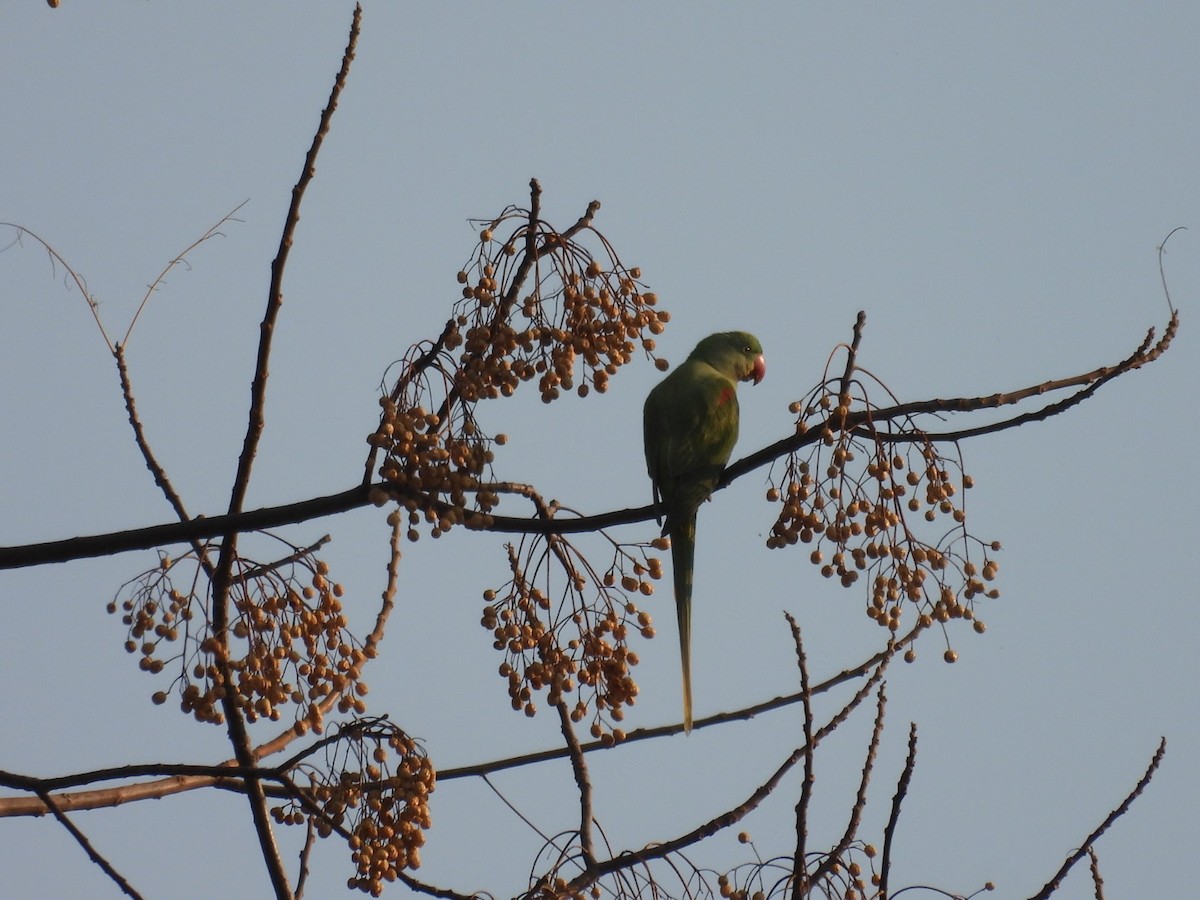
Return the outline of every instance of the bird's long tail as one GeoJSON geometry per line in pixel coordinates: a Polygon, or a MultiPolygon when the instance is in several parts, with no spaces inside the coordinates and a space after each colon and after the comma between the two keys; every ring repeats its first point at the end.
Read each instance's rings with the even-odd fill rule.
{"type": "Polygon", "coordinates": [[[692,728],[692,699],[690,654],[691,632],[691,609],[695,540],[696,514],[694,510],[690,515],[684,516],[678,521],[670,523],[669,532],[671,543],[673,574],[681,657],[683,696],[684,730],[689,734],[692,728]]]}

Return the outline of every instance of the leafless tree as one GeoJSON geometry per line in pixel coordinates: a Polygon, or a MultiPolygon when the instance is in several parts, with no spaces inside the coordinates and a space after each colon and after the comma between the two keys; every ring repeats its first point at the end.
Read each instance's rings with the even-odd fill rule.
{"type": "MultiPolygon", "coordinates": [[[[394,368],[360,478],[342,493],[251,511],[244,505],[265,420],[264,399],[284,276],[303,199],[354,57],[361,18],[356,11],[340,70],[291,198],[262,319],[249,416],[231,496],[223,515],[191,514],[146,439],[124,350],[160,280],[237,213],[236,209],[165,266],[119,340],[112,340],[85,282],[49,242],[15,225],[16,239],[42,247],[74,280],[111,352],[135,442],[178,521],[150,528],[0,549],[0,567],[38,566],[141,548],[160,548],[158,565],[129,579],[108,608],[127,628],[125,650],[164,685],[152,699],[228,732],[230,759],[191,765],[130,765],[45,778],[0,771],[0,816],[54,816],[128,896],[139,894],[73,822],[72,813],[212,787],[244,793],[276,897],[302,896],[315,840],[344,840],[353,866],[352,885],[377,896],[391,880],[442,898],[480,896],[476,886],[425,883],[416,876],[436,783],[567,758],[575,777],[578,826],[551,838],[533,863],[526,896],[889,897],[894,836],[917,759],[917,725],[910,725],[907,757],[878,843],[859,834],[885,721],[884,672],[898,654],[911,659],[922,635],[964,623],[982,633],[975,601],[996,595],[999,544],[971,533],[961,497],[973,484],[963,469],[964,442],[1067,412],[1113,380],[1160,357],[1178,329],[1174,308],[1161,338],[1151,329],[1130,355],[1112,364],[1005,393],[904,403],[858,362],[867,317],[860,312],[847,343],[834,348],[814,388],[793,403],[794,431],[728,466],[721,486],[770,466],[768,501],[778,512],[766,546],[785,552],[799,544],[820,574],[866,596],[868,614],[880,628],[879,651],[820,684],[810,681],[800,626],[789,616],[800,685],[795,693],[701,719],[696,728],[725,728],[774,707],[800,705],[804,737],[741,803],[688,830],[639,847],[612,848],[593,813],[589,754],[677,733],[681,725],[623,731],[624,710],[637,699],[635,639],[653,635],[653,623],[638,604],[661,576],[665,539],[630,543],[613,537],[612,527],[654,519],[652,506],[585,516],[546,500],[536,486],[502,478],[504,434],[486,434],[475,416],[478,406],[536,385],[546,404],[566,393],[603,393],[620,368],[641,354],[665,370],[654,341],[670,320],[637,267],[625,265],[597,227],[598,202],[562,231],[543,220],[539,182],[531,181],[528,203],[481,222],[441,334],[413,346],[394,368]],[[510,577],[484,594],[483,626],[492,632],[513,708],[534,716],[542,702],[561,727],[562,745],[533,755],[440,772],[419,743],[388,715],[368,715],[361,676],[376,656],[394,604],[402,543],[463,528],[496,535],[510,577]],[[342,610],[343,589],[320,556],[327,536],[302,546],[282,541],[274,559],[251,559],[240,551],[240,536],[369,505],[390,506],[391,552],[374,628],[364,637],[352,634],[342,610]],[[809,842],[809,806],[820,742],[871,700],[875,721],[843,834],[830,848],[809,842]],[[788,854],[763,860],[749,841],[746,862],[718,874],[695,862],[706,839],[731,829],[768,799],[795,803],[795,844],[788,854]],[[307,829],[299,873],[288,874],[275,837],[281,825],[307,829]],[[823,721],[816,718],[810,699],[848,682],[858,687],[841,709],[823,721]],[[279,723],[272,739],[255,743],[249,725],[279,723]],[[800,767],[800,794],[785,799],[784,776],[800,767]],[[944,427],[951,415],[972,419],[961,428],[944,427]]],[[[1049,897],[1075,862],[1089,856],[1097,897],[1103,894],[1094,842],[1147,786],[1166,748],[1163,742],[1136,786],[1036,895],[1049,897]]]]}

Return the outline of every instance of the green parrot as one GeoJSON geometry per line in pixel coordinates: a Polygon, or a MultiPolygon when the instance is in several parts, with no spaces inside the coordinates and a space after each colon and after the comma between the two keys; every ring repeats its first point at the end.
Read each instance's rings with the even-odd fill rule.
{"type": "Polygon", "coordinates": [[[744,331],[714,333],[700,341],[687,359],[652,390],[645,401],[643,416],[645,456],[656,504],[665,516],[663,534],[670,537],[682,667],[684,722],[685,733],[692,729],[690,657],[691,603],[697,510],[716,487],[738,437],[739,409],[736,393],[737,382],[753,380],[756,385],[765,376],[765,362],[759,340],[744,331]]]}

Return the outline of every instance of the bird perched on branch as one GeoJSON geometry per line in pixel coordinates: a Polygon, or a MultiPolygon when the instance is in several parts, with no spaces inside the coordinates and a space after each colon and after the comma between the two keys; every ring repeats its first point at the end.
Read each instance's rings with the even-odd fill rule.
{"type": "Polygon", "coordinates": [[[681,655],[685,733],[692,729],[690,657],[691,603],[697,509],[715,489],[738,437],[739,411],[736,389],[738,381],[760,382],[765,374],[765,363],[759,339],[743,331],[715,333],[701,340],[687,359],[652,390],[645,401],[643,416],[645,456],[657,506],[665,518],[663,534],[670,537],[681,655]]]}

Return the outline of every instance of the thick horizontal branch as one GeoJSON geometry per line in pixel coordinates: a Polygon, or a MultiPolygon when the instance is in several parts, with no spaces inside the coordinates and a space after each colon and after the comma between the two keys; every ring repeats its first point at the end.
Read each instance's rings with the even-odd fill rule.
{"type": "MultiPolygon", "coordinates": [[[[371,486],[359,485],[343,492],[273,507],[211,517],[200,516],[187,522],[176,522],[48,542],[0,548],[0,570],[65,562],[220,537],[229,534],[272,528],[311,520],[371,505],[371,486]]],[[[470,527],[501,533],[577,533],[651,519],[655,514],[653,506],[648,505],[585,517],[552,519],[499,516],[490,516],[487,521],[470,527]]]]}
{"type": "Polygon", "coordinates": [[[369,504],[368,487],[358,486],[344,492],[294,503],[233,514],[210,517],[200,516],[189,521],[131,529],[111,533],[79,537],[43,543],[0,548],[0,570],[64,562],[168,545],[216,538],[229,534],[269,528],[310,520],[351,510],[369,504]]]}
{"type": "MultiPolygon", "coordinates": [[[[880,409],[858,410],[843,416],[832,415],[803,431],[770,444],[728,466],[718,487],[723,487],[747,473],[816,442],[828,431],[854,431],[886,443],[916,440],[955,441],[1012,428],[1057,415],[1093,395],[1100,385],[1156,359],[1168,346],[1178,327],[1178,314],[1173,314],[1162,338],[1154,345],[1152,328],[1136,351],[1118,364],[1063,379],[1045,382],[1015,391],[971,398],[937,399],[900,404],[880,409]],[[974,412],[1018,404],[1024,400],[1071,388],[1079,390],[1062,400],[979,428],[936,434],[909,427],[893,433],[879,430],[887,422],[906,422],[916,416],[974,412]]],[[[34,566],[208,539],[306,521],[370,505],[375,487],[363,483],[344,492],[275,507],[188,521],[36,544],[0,548],[0,569],[34,566]]],[[[649,505],[578,517],[519,517],[466,514],[468,528],[500,533],[537,534],[584,533],[618,525],[649,520],[655,516],[655,508],[649,505]]],[[[452,511],[444,504],[421,496],[418,501],[440,514],[452,511]]]]}
{"type": "Polygon", "coordinates": [[[238,779],[250,776],[267,777],[278,774],[283,768],[243,767],[232,765],[211,765],[168,763],[153,763],[149,764],[132,764],[59,776],[40,778],[0,770],[0,786],[29,792],[48,791],[61,791],[101,782],[152,777],[201,776],[212,779],[238,779]]]}
{"type": "Polygon", "coordinates": [[[846,431],[887,444],[917,441],[953,442],[1015,428],[1036,421],[1043,421],[1064,412],[1094,395],[1101,385],[1155,360],[1168,348],[1178,328],[1178,314],[1173,312],[1161,339],[1154,344],[1155,329],[1151,328],[1135,351],[1120,363],[1065,378],[1047,381],[1008,392],[975,397],[938,398],[904,403],[877,409],[856,410],[844,416],[834,414],[812,425],[805,431],[775,442],[728,466],[719,486],[724,486],[744,474],[820,440],[826,431],[846,431]],[[892,422],[906,423],[918,416],[938,416],[957,413],[967,414],[1016,405],[1028,400],[1075,388],[1075,393],[1039,408],[973,428],[946,432],[931,432],[913,427],[894,432],[882,431],[879,426],[892,422]]]}

